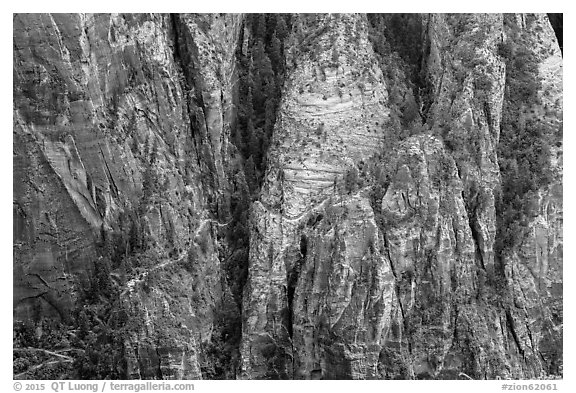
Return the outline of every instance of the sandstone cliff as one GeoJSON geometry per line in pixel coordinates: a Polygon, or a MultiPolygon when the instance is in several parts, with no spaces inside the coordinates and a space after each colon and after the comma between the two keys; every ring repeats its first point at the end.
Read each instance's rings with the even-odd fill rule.
{"type": "MultiPolygon", "coordinates": [[[[507,65],[500,49],[506,44],[531,51],[538,66],[541,88],[538,94],[548,97],[523,111],[542,114],[546,126],[558,130],[562,109],[558,91],[561,78],[561,55],[546,16],[458,15],[428,15],[420,18],[422,36],[421,89],[411,94],[420,96],[422,125],[408,134],[421,134],[396,143],[388,116],[395,111],[391,89],[398,89],[398,79],[384,78],[378,70],[375,54],[367,47],[367,20],[361,15],[331,16],[300,17],[296,26],[306,32],[302,41],[295,40],[290,71],[278,116],[263,191],[252,209],[250,272],[245,295],[241,371],[246,378],[474,378],[537,378],[557,371],[561,332],[558,277],[561,270],[561,222],[559,184],[561,173],[561,148],[554,147],[547,165],[553,173],[553,183],[543,184],[522,203],[534,207],[532,218],[521,223],[523,240],[511,247],[496,246],[497,225],[504,206],[498,151],[504,99],[514,100],[518,97],[505,93],[507,65]],[[349,187],[349,170],[367,176],[349,187]],[[376,152],[381,164],[367,167],[376,152]],[[522,29],[534,29],[526,43],[522,29]],[[315,48],[310,56],[305,48],[315,48]]],[[[556,135],[547,141],[555,146],[561,142],[556,135]]]]}
{"type": "Polygon", "coordinates": [[[539,378],[562,375],[562,53],[555,32],[562,29],[545,14],[398,14],[392,15],[334,14],[292,15],[281,18],[220,14],[28,14],[14,16],[13,180],[14,310],[16,342],[45,349],[63,348],[77,354],[62,362],[33,365],[27,356],[15,361],[15,375],[20,378],[113,378],[376,379],[539,378]]]}
{"type": "Polygon", "coordinates": [[[118,290],[128,318],[136,322],[125,338],[127,376],[142,378],[162,377],[201,378],[197,356],[199,341],[210,341],[216,305],[220,306],[227,288],[219,261],[216,237],[218,218],[225,220],[234,152],[228,140],[235,115],[233,105],[236,42],[242,19],[238,16],[198,15],[16,15],[14,21],[14,304],[15,319],[32,319],[39,315],[67,317],[82,288],[88,286],[95,269],[130,272],[118,290]],[[98,252],[99,245],[112,235],[123,240],[111,247],[145,256],[129,261],[134,268],[110,265],[98,252]],[[146,274],[149,280],[153,273],[172,285],[153,284],[152,293],[142,293],[139,285],[146,274]],[[193,253],[193,276],[178,264],[188,260],[193,253]]]}

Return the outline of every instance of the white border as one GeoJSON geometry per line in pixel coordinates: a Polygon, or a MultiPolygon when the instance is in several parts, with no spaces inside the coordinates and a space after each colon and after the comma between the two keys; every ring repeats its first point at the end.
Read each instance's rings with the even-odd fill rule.
{"type": "MultiPolygon", "coordinates": [[[[570,72],[564,72],[564,107],[569,109],[564,113],[564,151],[569,153],[564,155],[564,282],[564,299],[574,300],[574,288],[569,284],[574,274],[574,250],[571,246],[574,233],[574,216],[575,208],[570,199],[574,196],[574,156],[573,115],[573,76],[572,72],[574,42],[569,40],[574,36],[574,28],[570,22],[572,14],[566,4],[560,1],[505,1],[499,0],[467,1],[418,1],[406,2],[379,0],[319,1],[308,0],[272,1],[239,1],[225,0],[197,2],[192,0],[178,2],[98,0],[88,4],[77,1],[48,1],[30,0],[3,4],[0,27],[2,31],[1,39],[2,53],[12,53],[12,13],[17,12],[186,12],[564,12],[568,23],[564,27],[564,69],[570,72]]],[[[0,315],[5,315],[6,321],[0,325],[1,334],[0,347],[0,391],[13,392],[12,369],[12,301],[12,215],[9,209],[9,189],[12,184],[12,113],[12,63],[6,56],[0,64],[2,71],[0,81],[2,88],[2,131],[0,135],[0,144],[2,151],[0,155],[0,171],[5,190],[1,195],[0,223],[2,222],[0,241],[3,258],[1,274],[2,302],[0,315]]],[[[346,392],[358,390],[379,392],[405,390],[411,391],[482,392],[501,391],[502,381],[324,381],[320,383],[312,381],[287,381],[277,382],[255,381],[197,381],[195,390],[269,392],[270,388],[286,391],[300,390],[311,391],[320,389],[335,392],[346,392]]],[[[564,381],[549,381],[558,385],[559,391],[566,391],[569,386],[575,387],[574,353],[570,350],[575,348],[574,325],[574,311],[570,306],[564,308],[564,381]]],[[[51,391],[48,385],[45,391],[51,391]]]]}

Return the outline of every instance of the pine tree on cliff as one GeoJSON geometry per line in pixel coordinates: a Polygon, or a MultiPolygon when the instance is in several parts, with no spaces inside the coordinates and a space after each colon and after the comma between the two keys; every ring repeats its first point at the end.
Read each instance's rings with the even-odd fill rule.
{"type": "Polygon", "coordinates": [[[262,41],[258,39],[253,51],[253,69],[251,73],[253,76],[253,104],[256,111],[256,116],[260,117],[264,110],[265,101],[275,95],[274,72],[272,68],[272,64],[264,49],[264,45],[262,41]]]}
{"type": "Polygon", "coordinates": [[[254,85],[252,78],[252,74],[250,72],[247,77],[247,83],[249,86],[248,92],[246,98],[244,105],[245,105],[245,115],[247,119],[253,119],[254,115],[253,98],[253,90],[252,86],[254,85]]]}
{"type": "Polygon", "coordinates": [[[232,142],[236,147],[240,153],[240,154],[244,154],[246,148],[243,137],[242,136],[242,129],[238,126],[232,130],[232,142]]]}
{"type": "Polygon", "coordinates": [[[282,44],[280,40],[276,31],[275,31],[272,36],[271,42],[269,48],[269,55],[273,68],[276,73],[284,71],[282,69],[283,58],[282,55],[282,44]]]}
{"type": "Polygon", "coordinates": [[[139,221],[140,221],[139,217],[133,217],[130,228],[128,237],[128,241],[130,252],[134,252],[142,248],[142,243],[140,225],[139,221]]]}
{"type": "Polygon", "coordinates": [[[256,36],[265,39],[266,35],[267,27],[266,18],[266,14],[255,14],[254,17],[254,22],[256,26],[255,33],[256,31],[256,36]]]}
{"type": "Polygon", "coordinates": [[[345,188],[348,193],[352,193],[352,192],[356,191],[358,184],[358,171],[356,167],[357,166],[354,166],[348,170],[345,175],[345,188]]]}
{"type": "Polygon", "coordinates": [[[288,16],[282,15],[278,15],[277,19],[277,23],[275,28],[275,32],[277,36],[280,41],[284,41],[288,34],[288,29],[287,24],[285,18],[288,16]]]}
{"type": "Polygon", "coordinates": [[[263,156],[262,144],[264,136],[264,131],[260,127],[255,129],[252,135],[252,139],[250,140],[251,156],[253,158],[256,168],[260,169],[263,156]]]}
{"type": "Polygon", "coordinates": [[[248,186],[250,190],[250,192],[254,192],[256,188],[256,173],[254,161],[251,155],[246,161],[244,167],[245,165],[245,178],[248,186]]]}
{"type": "MultiPolygon", "coordinates": [[[[276,118],[276,110],[279,102],[281,83],[284,71],[284,64],[282,40],[288,35],[287,15],[250,15],[247,20],[247,25],[251,32],[250,36],[248,53],[243,55],[238,51],[240,70],[240,99],[238,128],[239,132],[233,134],[233,142],[240,151],[245,159],[252,157],[256,174],[264,172],[266,155],[276,118]]],[[[260,181],[256,177],[255,184],[260,181]]]]}
{"type": "Polygon", "coordinates": [[[252,119],[248,118],[246,126],[244,129],[244,133],[243,137],[245,145],[244,157],[249,157],[254,154],[255,146],[256,135],[256,131],[252,119]]]}
{"type": "MultiPolygon", "coordinates": [[[[249,88],[246,98],[242,104],[242,111],[246,122],[240,133],[240,136],[243,142],[238,147],[241,151],[244,158],[250,157],[251,152],[251,147],[250,145],[253,138],[254,130],[253,120],[252,119],[254,111],[252,101],[252,90],[253,89],[249,88]]],[[[250,76],[248,74],[248,79],[250,76]]]]}
{"type": "Polygon", "coordinates": [[[265,131],[263,136],[266,140],[266,145],[263,144],[264,151],[266,151],[267,145],[268,140],[271,138],[275,121],[275,112],[276,104],[272,98],[266,102],[265,107],[265,114],[264,129],[265,131]]]}

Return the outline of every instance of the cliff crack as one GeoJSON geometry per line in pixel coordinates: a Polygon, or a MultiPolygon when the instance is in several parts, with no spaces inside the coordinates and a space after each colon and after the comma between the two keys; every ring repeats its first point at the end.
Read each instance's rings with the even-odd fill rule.
{"type": "Polygon", "coordinates": [[[164,379],[161,365],[162,363],[162,359],[159,351],[159,347],[160,343],[158,342],[155,348],[155,351],[158,358],[158,376],[160,380],[164,379]]]}
{"type": "Polygon", "coordinates": [[[196,115],[191,108],[192,100],[190,96],[191,91],[193,90],[188,80],[189,76],[187,70],[185,56],[181,51],[180,44],[185,45],[179,31],[179,22],[177,14],[171,13],[170,15],[170,19],[174,36],[173,37],[173,54],[174,62],[181,76],[179,79],[179,83],[185,99],[186,107],[190,129],[192,144],[196,158],[196,162],[202,173],[202,167],[200,160],[200,156],[197,144],[196,136],[194,130],[194,123],[196,123],[196,115]]]}
{"type": "Polygon", "coordinates": [[[107,161],[100,145],[101,144],[98,144],[99,150],[106,168],[106,175],[107,175],[113,196],[117,198],[119,195],[118,189],[115,182],[108,165],[107,161]]]}
{"type": "Polygon", "coordinates": [[[474,199],[475,199],[473,205],[472,202],[468,203],[468,201],[465,197],[464,192],[462,192],[462,197],[466,204],[466,209],[468,213],[468,221],[469,227],[471,231],[472,238],[474,242],[476,258],[480,263],[481,268],[486,272],[486,268],[484,259],[484,255],[481,248],[482,240],[481,235],[478,230],[477,226],[478,218],[477,220],[478,212],[478,194],[475,194],[474,199]]]}
{"type": "Polygon", "coordinates": [[[518,349],[520,354],[524,357],[525,355],[524,349],[523,349],[519,338],[516,331],[514,321],[512,316],[510,310],[506,310],[506,317],[508,328],[511,333],[515,343],[518,349]]]}

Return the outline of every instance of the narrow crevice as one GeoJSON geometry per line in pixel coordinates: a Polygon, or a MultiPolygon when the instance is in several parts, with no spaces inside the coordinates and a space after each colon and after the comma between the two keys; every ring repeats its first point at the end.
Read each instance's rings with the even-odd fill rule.
{"type": "MultiPolygon", "coordinates": [[[[214,200],[212,192],[205,193],[209,214],[216,219],[226,221],[226,225],[218,225],[218,234],[217,238],[219,258],[221,262],[222,286],[227,287],[232,297],[222,299],[214,311],[214,333],[210,342],[201,344],[201,352],[207,366],[202,369],[203,377],[209,379],[230,378],[229,371],[236,369],[239,356],[240,339],[241,335],[242,295],[247,275],[249,235],[248,226],[249,196],[248,191],[235,182],[231,187],[234,191],[224,203],[226,213],[221,214],[220,208],[222,204],[220,199],[214,200]]],[[[183,17],[178,14],[170,14],[170,20],[173,44],[173,60],[180,76],[180,85],[184,96],[190,131],[191,154],[195,156],[195,162],[189,163],[199,169],[200,177],[205,189],[221,192],[221,186],[214,170],[214,160],[212,151],[203,149],[204,144],[210,145],[212,136],[207,123],[207,107],[202,95],[206,89],[203,85],[201,70],[198,63],[199,49],[183,17]]],[[[228,167],[224,170],[231,172],[238,169],[228,167]]],[[[230,174],[229,179],[236,178],[230,174]]]]}
{"type": "MultiPolygon", "coordinates": [[[[172,13],[170,16],[171,27],[173,34],[173,54],[174,62],[179,72],[182,77],[180,82],[182,91],[186,102],[186,111],[188,116],[190,128],[190,135],[196,159],[196,163],[202,172],[203,167],[200,160],[200,154],[198,146],[197,136],[195,130],[198,121],[194,112],[191,107],[193,101],[189,93],[193,90],[189,80],[191,77],[189,74],[188,66],[190,62],[187,53],[183,52],[181,46],[187,45],[180,31],[180,23],[177,14],[172,13]]],[[[204,177],[202,173],[202,178],[204,177]]]]}
{"type": "Polygon", "coordinates": [[[115,198],[118,198],[119,194],[118,189],[115,182],[107,162],[101,147],[99,144],[99,149],[106,168],[106,174],[109,180],[110,184],[110,188],[112,193],[115,198]]]}
{"type": "Polygon", "coordinates": [[[454,308],[454,324],[453,337],[453,341],[458,342],[459,338],[458,331],[458,324],[459,310],[457,305],[455,305],[454,308]]]}
{"type": "Polygon", "coordinates": [[[392,259],[389,247],[389,242],[387,238],[387,236],[385,232],[383,232],[384,248],[390,264],[393,275],[395,279],[395,281],[398,281],[398,277],[393,261],[392,263],[392,259]]]}
{"type": "Polygon", "coordinates": [[[368,14],[368,20],[372,28],[377,30],[381,37],[375,37],[373,33],[370,37],[375,45],[376,52],[382,55],[382,49],[395,53],[402,59],[407,68],[409,79],[415,88],[423,88],[423,86],[421,74],[424,56],[426,55],[425,41],[421,38],[425,36],[421,15],[416,13],[398,13],[396,14],[368,14]],[[374,42],[377,40],[383,40],[386,42],[374,42]]]}
{"type": "Polygon", "coordinates": [[[161,356],[159,352],[159,343],[158,343],[155,348],[156,355],[158,358],[158,362],[157,375],[160,380],[164,380],[163,375],[161,364],[161,356]]]}
{"type": "Polygon", "coordinates": [[[282,94],[286,73],[286,62],[284,50],[284,43],[289,34],[288,30],[291,23],[291,16],[282,14],[250,14],[246,17],[236,52],[236,61],[238,73],[238,115],[236,126],[232,130],[230,139],[242,156],[244,163],[246,180],[252,195],[257,195],[262,183],[267,167],[267,153],[272,140],[278,111],[282,98],[282,94]],[[244,35],[244,29],[249,33],[244,35]]]}
{"type": "Polygon", "coordinates": [[[388,104],[391,109],[390,119],[384,126],[385,130],[395,129],[400,140],[411,134],[420,133],[419,128],[425,123],[426,113],[421,95],[427,91],[423,69],[426,52],[423,39],[424,34],[421,14],[368,14],[369,30],[369,38],[386,82],[389,95],[388,104]],[[405,130],[398,130],[399,125],[405,130]],[[398,70],[403,70],[399,74],[398,70]]]}
{"type": "Polygon", "coordinates": [[[476,258],[480,263],[481,268],[486,272],[486,267],[483,253],[480,246],[481,242],[480,234],[478,233],[477,226],[476,209],[471,214],[469,213],[468,221],[475,247],[475,252],[476,258]]]}
{"type": "Polygon", "coordinates": [[[506,318],[508,329],[510,332],[518,349],[520,354],[524,357],[525,352],[521,345],[521,343],[516,331],[515,326],[515,324],[512,316],[510,310],[506,310],[506,318]]]}
{"type": "MultiPolygon", "coordinates": [[[[394,288],[396,296],[402,317],[403,326],[405,331],[409,333],[409,324],[407,318],[405,309],[401,299],[401,294],[400,281],[403,279],[398,274],[394,265],[390,251],[389,247],[389,243],[386,235],[383,230],[384,249],[390,264],[391,270],[395,280],[394,284],[394,288]]],[[[409,347],[409,352],[411,352],[411,344],[409,339],[408,343],[409,347]]]]}
{"type": "Polygon", "coordinates": [[[291,340],[293,337],[293,325],[294,313],[293,304],[295,292],[299,276],[301,272],[302,265],[303,265],[306,259],[308,246],[306,237],[303,234],[300,241],[300,257],[291,270],[287,272],[287,301],[288,307],[286,327],[291,340]]]}
{"type": "Polygon", "coordinates": [[[487,122],[487,124],[489,129],[489,133],[496,141],[496,131],[494,127],[493,120],[493,118],[489,103],[488,102],[484,102],[483,109],[487,122]]]}
{"type": "Polygon", "coordinates": [[[534,351],[535,347],[535,346],[533,337],[528,321],[526,324],[527,333],[530,341],[531,347],[534,351]]]}
{"type": "Polygon", "coordinates": [[[173,41],[174,45],[173,50],[173,54],[174,60],[176,64],[182,64],[182,56],[180,50],[179,44],[180,40],[179,36],[177,14],[171,13],[170,16],[170,21],[172,29],[173,35],[174,33],[173,41]]]}
{"type": "MultiPolygon", "coordinates": [[[[420,63],[419,78],[419,85],[418,95],[421,105],[421,113],[424,123],[427,123],[429,110],[432,106],[434,100],[431,91],[433,87],[432,86],[427,75],[427,59],[429,58],[431,51],[431,42],[429,34],[431,19],[429,16],[426,24],[423,28],[422,35],[422,55],[420,63]]],[[[444,68],[442,68],[442,72],[444,72],[444,68]]]]}

